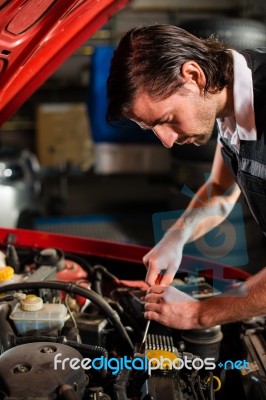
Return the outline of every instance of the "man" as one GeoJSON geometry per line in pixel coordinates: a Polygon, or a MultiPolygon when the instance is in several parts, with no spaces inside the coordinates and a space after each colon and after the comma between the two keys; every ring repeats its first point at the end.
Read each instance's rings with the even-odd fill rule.
{"type": "Polygon", "coordinates": [[[166,233],[163,238],[143,259],[147,269],[146,281],[151,287],[146,298],[146,317],[176,328],[204,327],[247,317],[266,312],[266,269],[251,278],[246,285],[248,289],[246,297],[237,297],[235,293],[230,294],[230,298],[215,298],[202,302],[196,302],[169,286],[179,266],[185,244],[200,237],[223,221],[231,211],[242,191],[253,215],[263,232],[266,232],[266,69],[266,49],[244,51],[242,54],[228,48],[214,39],[200,39],[177,27],[169,25],[155,25],[132,29],[122,39],[113,56],[107,86],[107,92],[109,103],[107,115],[109,120],[128,118],[134,121],[144,129],[151,129],[166,147],[171,147],[175,144],[187,144],[204,145],[212,135],[215,122],[217,120],[220,132],[210,177],[200,189],[183,214],[166,233]],[[153,285],[162,268],[166,272],[162,278],[160,286],[153,285]],[[182,300],[182,306],[175,307],[182,300]],[[229,303],[230,307],[223,307],[229,303]]]}

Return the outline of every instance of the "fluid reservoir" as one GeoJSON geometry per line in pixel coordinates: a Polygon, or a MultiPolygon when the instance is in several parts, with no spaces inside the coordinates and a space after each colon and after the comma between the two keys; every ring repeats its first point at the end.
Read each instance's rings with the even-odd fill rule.
{"type": "Polygon", "coordinates": [[[53,329],[57,330],[62,328],[65,322],[68,318],[67,308],[64,304],[48,303],[43,303],[42,299],[34,295],[27,295],[25,299],[22,299],[20,303],[16,304],[16,305],[10,315],[10,319],[12,319],[19,334],[29,333],[32,331],[37,331],[39,330],[44,331],[53,329]]]}
{"type": "Polygon", "coordinates": [[[0,287],[11,284],[15,283],[22,282],[23,278],[23,275],[15,274],[14,270],[12,267],[8,266],[4,266],[0,267],[0,287]]]}

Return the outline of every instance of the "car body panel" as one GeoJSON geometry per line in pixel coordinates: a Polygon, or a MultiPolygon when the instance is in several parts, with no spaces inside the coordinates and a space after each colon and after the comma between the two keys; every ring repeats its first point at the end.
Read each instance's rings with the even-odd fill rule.
{"type": "Polygon", "coordinates": [[[0,0],[0,126],[13,114],[34,91],[83,43],[108,21],[111,16],[116,13],[130,1],[127,0],[0,0]]]}
{"type": "MultiPolygon", "coordinates": [[[[66,235],[36,231],[33,232],[25,229],[10,229],[0,228],[0,243],[4,244],[10,242],[10,236],[19,248],[27,247],[35,250],[49,247],[58,248],[65,252],[78,254],[116,262],[124,262],[134,266],[139,265],[144,271],[143,258],[151,248],[147,246],[121,243],[112,241],[66,235]]],[[[226,267],[222,263],[210,261],[185,254],[184,253],[180,267],[180,270],[192,273],[195,273],[195,266],[203,264],[204,268],[205,276],[212,278],[214,269],[219,270],[221,267],[224,275],[219,278],[226,279],[246,280],[251,274],[238,268],[231,267],[226,267]]]]}
{"type": "MultiPolygon", "coordinates": [[[[98,29],[106,23],[110,17],[127,4],[130,0],[0,0],[0,126],[9,119],[42,83],[83,43],[98,29]]],[[[35,156],[29,153],[28,157],[18,156],[15,160],[13,155],[9,158],[0,153],[0,162],[3,166],[3,175],[0,181],[0,226],[9,227],[19,227],[21,218],[27,219],[30,211],[36,208],[34,203],[38,204],[35,187],[40,184],[35,173],[26,162],[35,156]],[[4,175],[6,171],[5,164],[9,162],[13,162],[13,170],[21,168],[22,175],[15,180],[6,179],[4,175]]]]}

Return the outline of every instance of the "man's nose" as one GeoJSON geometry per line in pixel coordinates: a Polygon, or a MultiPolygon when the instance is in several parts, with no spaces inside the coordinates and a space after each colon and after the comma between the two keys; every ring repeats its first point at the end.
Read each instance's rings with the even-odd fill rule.
{"type": "Polygon", "coordinates": [[[167,132],[165,128],[161,127],[154,127],[153,130],[154,133],[166,148],[171,148],[173,145],[175,141],[174,135],[169,132],[167,132]]]}

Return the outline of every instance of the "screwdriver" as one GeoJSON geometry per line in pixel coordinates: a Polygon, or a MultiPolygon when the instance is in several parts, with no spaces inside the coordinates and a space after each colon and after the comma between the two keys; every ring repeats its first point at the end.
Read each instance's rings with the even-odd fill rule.
{"type": "MultiPolygon", "coordinates": [[[[146,325],[143,338],[139,349],[139,353],[141,353],[142,348],[145,343],[149,328],[151,320],[148,320],[146,324],[146,325]]],[[[155,285],[160,285],[162,279],[164,275],[164,271],[166,270],[162,270],[158,275],[155,281],[155,285]]]]}

